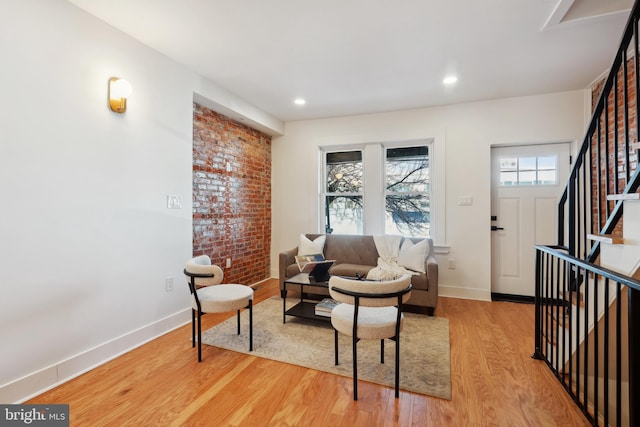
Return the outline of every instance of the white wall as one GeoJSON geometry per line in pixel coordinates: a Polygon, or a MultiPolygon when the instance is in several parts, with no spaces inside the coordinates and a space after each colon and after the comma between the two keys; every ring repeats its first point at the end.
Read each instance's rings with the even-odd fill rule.
{"type": "Polygon", "coordinates": [[[241,113],[277,133],[282,124],[227,92],[64,1],[36,0],[0,0],[0,51],[3,55],[0,70],[0,263],[0,403],[14,402],[74,375],[174,327],[190,320],[188,292],[182,274],[183,264],[192,254],[191,195],[192,121],[194,93],[241,113]],[[110,112],[107,105],[107,82],[113,76],[125,78],[134,86],[125,115],[110,112]],[[181,196],[182,210],[168,210],[165,203],[168,194],[181,196]],[[165,292],[165,277],[174,277],[174,292],[165,292]]]}
{"type": "Polygon", "coordinates": [[[386,113],[286,123],[284,136],[274,138],[272,156],[273,219],[272,254],[271,258],[273,275],[277,276],[278,253],[296,246],[299,233],[318,231],[318,146],[368,142],[384,142],[433,138],[435,151],[432,163],[436,210],[434,243],[449,250],[449,254],[438,254],[440,294],[467,298],[490,299],[491,285],[490,194],[490,149],[493,144],[537,143],[581,140],[584,130],[583,91],[570,92],[386,113]],[[460,196],[472,196],[473,206],[457,206],[460,196]],[[448,270],[446,261],[449,257],[456,260],[456,270],[448,270]]]}

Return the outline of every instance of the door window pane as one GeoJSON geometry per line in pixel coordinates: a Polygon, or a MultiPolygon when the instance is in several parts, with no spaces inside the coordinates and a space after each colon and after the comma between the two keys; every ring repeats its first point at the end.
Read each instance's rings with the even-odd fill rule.
{"type": "Polygon", "coordinates": [[[538,170],[555,170],[556,168],[556,157],[554,156],[547,156],[545,157],[538,157],[538,170]]]}
{"type": "Polygon", "coordinates": [[[499,160],[500,168],[500,186],[533,185],[557,185],[556,171],[557,167],[557,160],[556,156],[542,156],[537,157],[503,158],[499,160]]]}
{"type": "Polygon", "coordinates": [[[534,185],[536,182],[536,172],[535,170],[531,171],[525,171],[527,170],[523,171],[518,172],[518,181],[519,185],[534,185]]]}

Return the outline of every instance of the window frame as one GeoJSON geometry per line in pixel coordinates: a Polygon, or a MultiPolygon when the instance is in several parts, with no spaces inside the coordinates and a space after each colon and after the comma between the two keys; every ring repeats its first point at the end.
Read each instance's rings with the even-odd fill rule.
{"type": "Polygon", "coordinates": [[[387,149],[426,146],[428,151],[429,161],[429,189],[428,194],[430,207],[429,212],[429,237],[436,242],[445,242],[444,234],[445,224],[436,221],[444,221],[445,215],[440,213],[445,212],[444,188],[439,192],[435,187],[437,182],[444,182],[443,175],[440,180],[436,174],[444,174],[444,165],[438,169],[435,164],[438,157],[444,161],[444,142],[437,149],[436,139],[444,139],[444,134],[438,137],[430,137],[382,142],[365,142],[353,144],[318,145],[319,172],[318,177],[318,231],[326,233],[326,189],[327,175],[326,154],[331,152],[354,151],[361,151],[363,166],[362,193],[363,202],[362,235],[380,235],[385,234],[386,199],[386,157],[387,149]]]}
{"type": "MultiPolygon", "coordinates": [[[[385,217],[386,217],[386,201],[388,196],[419,195],[425,196],[427,198],[429,205],[429,211],[428,234],[424,236],[413,236],[416,237],[432,237],[431,203],[432,199],[432,187],[431,183],[432,177],[431,167],[432,151],[432,144],[427,141],[409,141],[411,142],[399,143],[391,143],[383,144],[384,165],[383,166],[383,189],[384,193],[383,198],[384,203],[383,208],[385,217]],[[388,150],[407,148],[413,148],[426,147],[427,149],[428,174],[427,181],[427,191],[411,191],[407,192],[393,191],[388,191],[387,186],[387,172],[388,150]]],[[[387,234],[386,225],[386,218],[385,218],[384,233],[387,234]]]]}
{"type": "Polygon", "coordinates": [[[364,147],[360,146],[354,146],[350,147],[331,147],[331,149],[321,150],[321,173],[320,206],[323,211],[319,214],[321,229],[325,233],[329,233],[327,221],[328,212],[327,197],[342,197],[357,196],[361,197],[363,202],[362,223],[360,227],[360,234],[364,234],[365,227],[364,224],[365,220],[364,209],[366,181],[364,172],[365,168],[364,147]],[[355,152],[358,151],[361,153],[361,160],[363,172],[361,192],[327,192],[328,171],[327,162],[327,155],[331,153],[350,152],[355,152]]]}

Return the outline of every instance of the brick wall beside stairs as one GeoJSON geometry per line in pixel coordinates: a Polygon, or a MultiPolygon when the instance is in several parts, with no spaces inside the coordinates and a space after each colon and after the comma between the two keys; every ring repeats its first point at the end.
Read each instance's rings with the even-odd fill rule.
{"type": "MultiPolygon", "coordinates": [[[[592,136],[592,152],[593,177],[597,176],[597,155],[598,145],[603,160],[600,168],[601,180],[600,184],[601,196],[599,201],[597,195],[597,182],[593,183],[592,190],[594,199],[598,201],[600,205],[601,212],[607,212],[607,202],[612,210],[615,202],[605,200],[606,194],[614,194],[613,180],[618,179],[619,193],[625,188],[627,167],[631,175],[637,169],[637,163],[636,150],[640,150],[640,143],[638,139],[636,125],[636,101],[635,70],[633,58],[627,61],[627,83],[628,118],[625,122],[624,102],[625,98],[625,87],[623,68],[618,72],[617,81],[617,93],[613,89],[607,100],[608,129],[606,128],[603,114],[600,123],[600,135],[597,129],[592,136]],[[624,161],[625,155],[625,127],[629,136],[630,160],[629,165],[624,161]],[[605,153],[608,153],[609,161],[609,178],[608,182],[604,161],[605,153]],[[615,157],[615,139],[617,129],[618,155],[615,157]]],[[[591,89],[592,112],[600,96],[605,80],[603,79],[593,85],[591,89]]],[[[614,235],[621,235],[622,220],[613,232],[614,235]]],[[[604,225],[607,216],[601,215],[600,228],[604,225]]],[[[596,219],[598,205],[594,203],[594,219],[596,219]]]]}
{"type": "Polygon", "coordinates": [[[226,283],[252,284],[270,277],[271,211],[271,137],[215,112],[194,102],[193,131],[193,256],[208,254],[214,263],[223,268],[226,283]],[[227,258],[231,258],[231,268],[225,268],[227,258]]]}

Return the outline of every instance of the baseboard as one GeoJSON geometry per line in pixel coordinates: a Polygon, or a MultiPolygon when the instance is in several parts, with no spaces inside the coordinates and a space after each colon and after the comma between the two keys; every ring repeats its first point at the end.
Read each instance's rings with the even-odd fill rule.
{"type": "Polygon", "coordinates": [[[485,301],[491,301],[491,295],[490,291],[482,289],[474,288],[468,288],[458,287],[443,285],[438,285],[438,295],[441,297],[448,297],[455,298],[476,300],[485,301]]]}
{"type": "Polygon", "coordinates": [[[531,296],[496,293],[491,292],[492,301],[496,301],[511,302],[520,303],[535,304],[535,297],[531,296]]]}
{"type": "Polygon", "coordinates": [[[138,347],[188,323],[191,321],[191,310],[188,308],[149,324],[78,354],[55,364],[6,384],[0,386],[0,402],[7,403],[21,403],[89,371],[138,347]]]}

